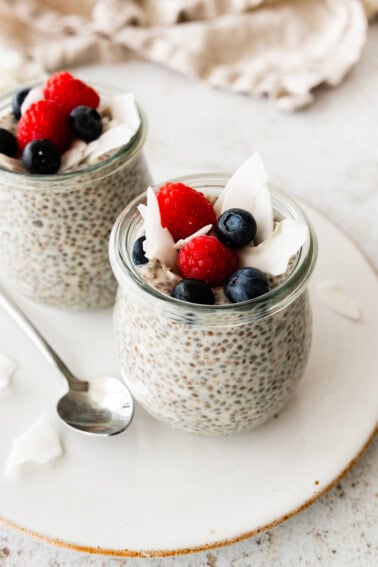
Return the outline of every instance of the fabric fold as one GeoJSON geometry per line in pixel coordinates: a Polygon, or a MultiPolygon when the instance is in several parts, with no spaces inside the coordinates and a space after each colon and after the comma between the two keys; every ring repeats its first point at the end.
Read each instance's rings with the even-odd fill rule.
{"type": "MultiPolygon", "coordinates": [[[[0,14],[5,45],[21,54],[24,65],[29,62],[48,71],[98,61],[119,60],[131,52],[181,73],[207,82],[213,86],[241,93],[267,97],[275,101],[282,109],[293,110],[310,104],[314,98],[314,89],[321,84],[337,86],[358,60],[366,38],[367,14],[371,17],[378,11],[378,0],[365,0],[364,4],[358,0],[160,0],[38,0],[0,0],[0,14]]],[[[8,67],[7,82],[11,75],[8,67]]]]}

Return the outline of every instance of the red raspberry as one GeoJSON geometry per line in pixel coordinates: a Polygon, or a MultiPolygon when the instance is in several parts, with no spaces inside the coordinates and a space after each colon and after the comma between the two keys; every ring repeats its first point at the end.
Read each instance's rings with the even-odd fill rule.
{"type": "Polygon", "coordinates": [[[21,152],[29,142],[35,140],[46,139],[56,144],[62,153],[67,149],[70,141],[70,131],[66,114],[62,110],[60,106],[53,101],[41,100],[30,105],[20,119],[17,129],[17,141],[21,152]]]}
{"type": "Polygon", "coordinates": [[[94,89],[64,70],[51,76],[46,82],[43,91],[45,99],[49,100],[53,100],[57,103],[60,104],[66,114],[69,114],[72,110],[78,106],[84,105],[95,109],[98,107],[100,100],[99,96],[94,89]]]}
{"type": "Polygon", "coordinates": [[[239,257],[235,250],[225,247],[215,236],[199,236],[192,239],[181,248],[178,257],[178,267],[181,275],[185,278],[191,278],[203,281],[211,286],[222,285],[226,280],[238,267],[239,257]]]}
{"type": "Polygon", "coordinates": [[[215,212],[209,200],[200,192],[182,183],[167,183],[157,191],[157,197],[159,205],[162,226],[168,228],[174,239],[179,240],[187,237],[206,225],[210,224],[214,225],[216,220],[215,212]]]}

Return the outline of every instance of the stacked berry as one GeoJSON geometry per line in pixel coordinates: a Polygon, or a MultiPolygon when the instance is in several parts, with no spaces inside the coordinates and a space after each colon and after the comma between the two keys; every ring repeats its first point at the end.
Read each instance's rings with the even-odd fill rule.
{"type": "MultiPolygon", "coordinates": [[[[177,270],[183,279],[174,287],[171,294],[174,298],[194,303],[207,304],[214,304],[215,298],[213,288],[223,285],[225,294],[231,302],[240,302],[255,298],[269,291],[268,280],[264,273],[257,269],[249,267],[238,269],[239,257],[237,250],[253,242],[257,229],[256,221],[248,211],[235,208],[227,210],[217,219],[212,203],[200,192],[181,183],[167,183],[157,191],[157,200],[159,205],[161,226],[168,229],[175,241],[182,239],[188,239],[180,248],[177,259],[177,270]],[[212,225],[212,234],[189,237],[207,225],[212,225]]],[[[135,242],[132,257],[136,265],[149,262],[144,253],[143,244],[145,237],[141,237],[135,242]]]]}
{"type": "Polygon", "coordinates": [[[31,89],[27,88],[17,92],[12,101],[12,109],[15,119],[19,120],[17,128],[16,136],[4,129],[0,129],[0,152],[10,157],[16,157],[20,152],[23,165],[29,173],[48,174],[56,173],[59,169],[61,161],[61,156],[68,148],[73,138],[78,138],[88,142],[98,138],[102,132],[102,120],[96,109],[99,105],[100,99],[95,90],[67,72],[63,71],[51,76],[46,82],[43,88],[43,98],[31,103],[22,113],[22,106],[31,89]]]}

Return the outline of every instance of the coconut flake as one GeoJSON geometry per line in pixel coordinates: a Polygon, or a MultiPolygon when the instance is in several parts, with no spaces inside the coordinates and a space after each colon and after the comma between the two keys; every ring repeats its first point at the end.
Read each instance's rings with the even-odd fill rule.
{"type": "Polygon", "coordinates": [[[29,92],[25,98],[21,106],[21,115],[23,115],[29,107],[32,104],[44,98],[43,92],[43,88],[39,87],[33,87],[29,92]]]}
{"type": "Polygon", "coordinates": [[[9,474],[15,473],[21,465],[31,462],[44,464],[61,455],[63,451],[59,438],[55,429],[47,415],[43,414],[36,422],[19,437],[14,439],[11,452],[7,461],[5,471],[9,474]]]}
{"type": "Polygon", "coordinates": [[[177,252],[174,247],[174,240],[171,234],[167,228],[163,228],[161,224],[161,219],[158,201],[155,193],[150,186],[147,191],[147,205],[139,205],[138,209],[144,221],[145,233],[146,238],[143,244],[143,248],[146,256],[149,260],[157,259],[163,264],[172,268],[176,265],[177,252]]]}
{"type": "Polygon", "coordinates": [[[174,248],[178,250],[181,248],[192,239],[196,237],[202,236],[208,234],[208,233],[212,228],[212,224],[210,224],[205,226],[189,236],[184,239],[179,240],[174,244],[174,248]]]}
{"type": "Polygon", "coordinates": [[[82,140],[75,140],[67,151],[62,155],[61,162],[60,171],[63,172],[68,170],[81,163],[84,159],[87,146],[87,143],[82,140]]]}
{"type": "Polygon", "coordinates": [[[101,156],[113,150],[121,147],[127,144],[134,135],[136,133],[127,124],[119,124],[113,125],[111,122],[107,131],[103,133],[100,137],[87,145],[85,155],[88,159],[88,163],[92,164],[101,156]]]}
{"type": "Polygon", "coordinates": [[[135,101],[135,97],[133,93],[122,93],[124,94],[117,95],[112,98],[109,105],[113,118],[116,122],[128,125],[131,130],[135,133],[140,128],[141,119],[135,101]]]}
{"type": "Polygon", "coordinates": [[[317,292],[319,296],[325,304],[338,314],[346,318],[356,321],[360,319],[360,308],[357,304],[337,281],[322,281],[317,284],[317,292]]]}
{"type": "Polygon", "coordinates": [[[15,361],[8,357],[7,355],[0,353],[0,389],[4,388],[8,385],[11,378],[14,372],[18,365],[15,361]]]}
{"type": "Polygon", "coordinates": [[[137,133],[141,123],[141,119],[137,107],[133,93],[126,93],[117,95],[110,99],[105,96],[101,101],[105,108],[109,109],[112,119],[109,123],[106,131],[96,140],[88,144],[85,154],[89,163],[93,163],[101,156],[113,150],[128,144],[133,136],[137,133]]]}
{"type": "Polygon", "coordinates": [[[255,218],[257,225],[257,230],[255,241],[257,244],[263,241],[269,237],[273,231],[273,211],[270,194],[268,186],[268,175],[263,162],[259,154],[255,152],[248,160],[243,163],[231,177],[226,185],[224,190],[218,198],[214,206],[217,216],[231,208],[240,208],[249,211],[255,218]]]}
{"type": "Polygon", "coordinates": [[[246,246],[239,251],[240,263],[242,267],[254,267],[259,269],[274,276],[283,274],[287,269],[290,259],[297,253],[308,237],[308,226],[297,218],[296,220],[287,218],[278,223],[274,231],[269,238],[257,246],[246,246]]]}
{"type": "Polygon", "coordinates": [[[21,160],[14,158],[10,157],[0,153],[0,166],[10,171],[19,172],[23,172],[25,171],[22,165],[22,164],[21,160]]]}

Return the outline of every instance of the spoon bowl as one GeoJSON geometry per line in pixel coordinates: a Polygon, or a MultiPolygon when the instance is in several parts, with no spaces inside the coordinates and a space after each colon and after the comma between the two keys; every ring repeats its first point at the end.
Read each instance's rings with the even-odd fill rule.
{"type": "Polygon", "coordinates": [[[128,389],[118,379],[106,376],[97,378],[89,382],[81,382],[86,387],[82,390],[72,388],[60,399],[57,405],[57,411],[60,418],[70,427],[84,433],[105,436],[111,436],[120,433],[126,429],[132,420],[134,408],[133,400],[128,389]]]}

